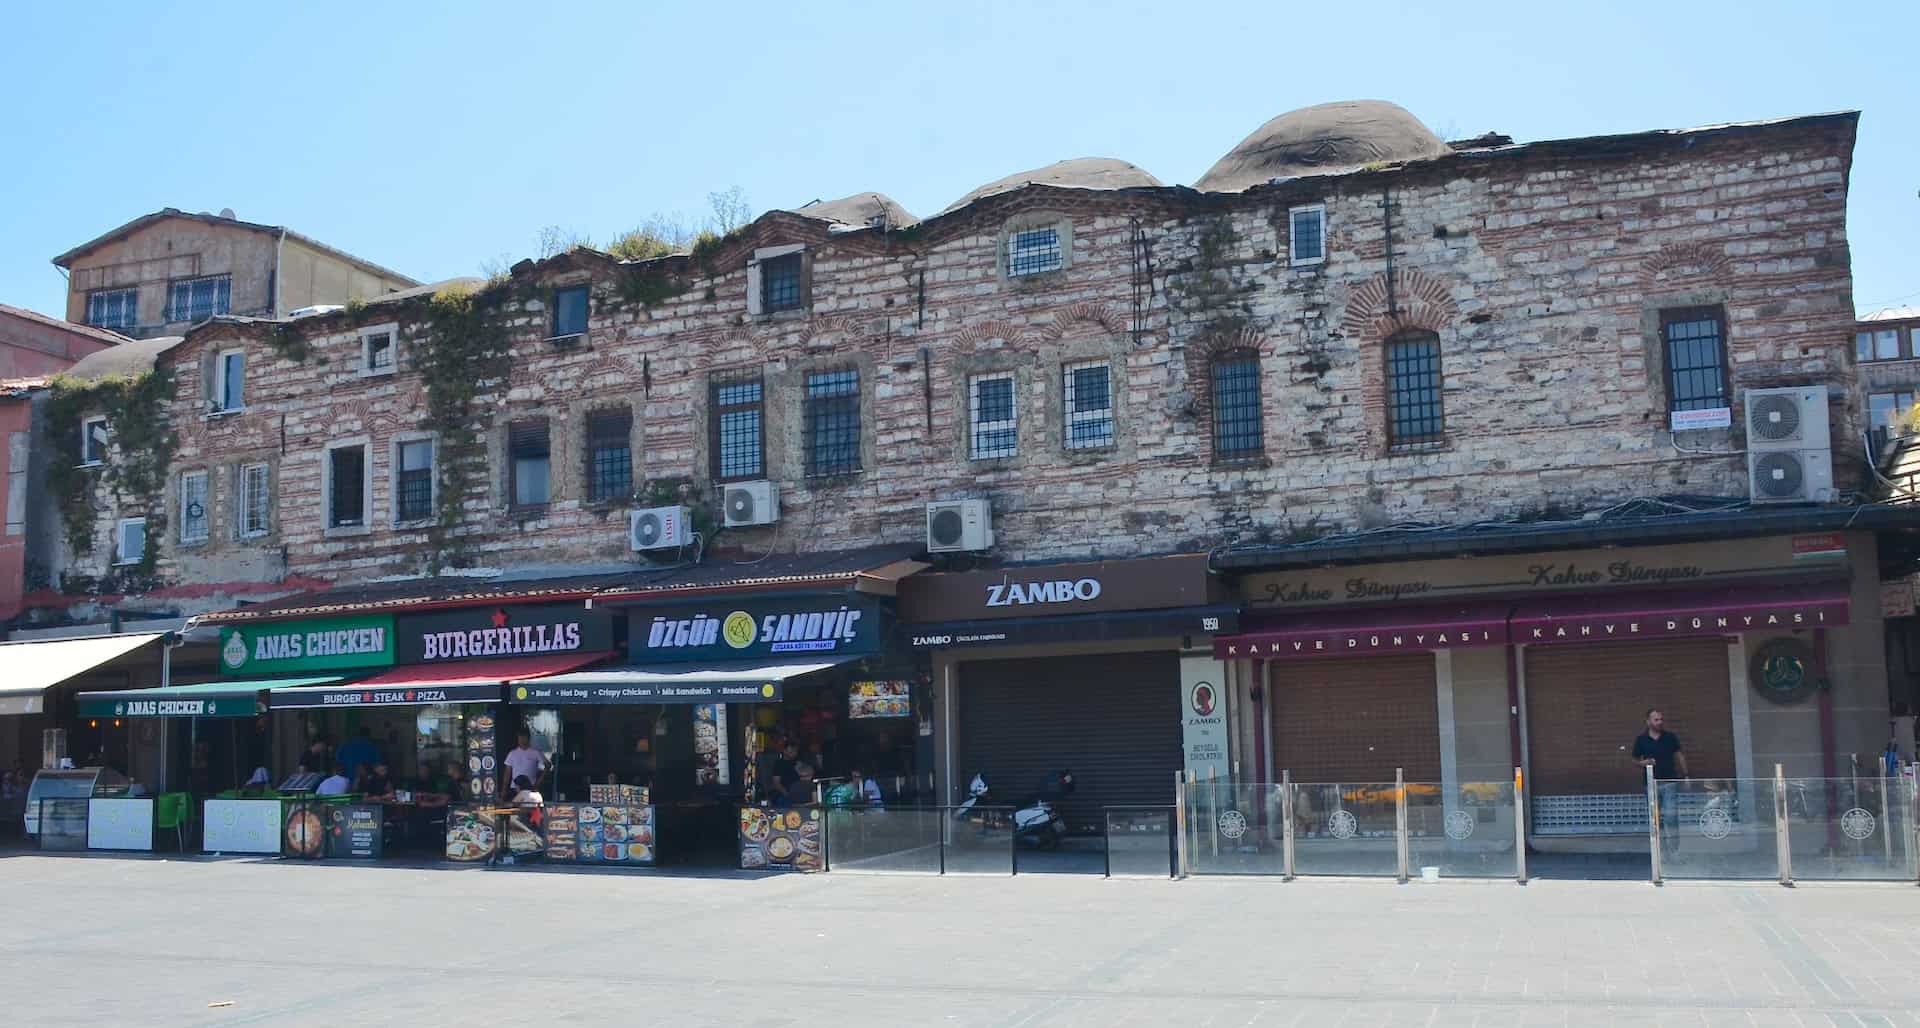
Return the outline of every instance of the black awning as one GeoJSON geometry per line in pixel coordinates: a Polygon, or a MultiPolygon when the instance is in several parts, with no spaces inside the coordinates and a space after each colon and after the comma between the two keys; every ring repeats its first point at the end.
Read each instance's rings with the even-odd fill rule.
{"type": "Polygon", "coordinates": [[[1239,607],[1230,603],[1147,611],[934,623],[908,624],[901,627],[907,644],[915,649],[932,649],[1118,640],[1179,636],[1207,636],[1238,631],[1239,607]]]}

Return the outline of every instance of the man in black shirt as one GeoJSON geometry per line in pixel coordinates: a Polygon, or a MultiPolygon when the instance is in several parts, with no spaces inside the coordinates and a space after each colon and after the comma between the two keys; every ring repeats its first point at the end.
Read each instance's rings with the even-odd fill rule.
{"type": "Polygon", "coordinates": [[[1647,710],[1645,730],[1634,742],[1633,757],[1638,766],[1652,769],[1657,784],[1663,856],[1676,856],[1679,841],[1678,820],[1678,781],[1689,776],[1686,758],[1678,734],[1665,731],[1663,713],[1656,708],[1647,710]]]}

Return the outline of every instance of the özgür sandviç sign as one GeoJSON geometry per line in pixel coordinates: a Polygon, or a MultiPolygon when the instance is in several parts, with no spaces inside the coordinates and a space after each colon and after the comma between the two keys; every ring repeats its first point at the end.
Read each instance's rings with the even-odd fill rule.
{"type": "Polygon", "coordinates": [[[635,661],[739,660],[763,657],[837,654],[858,655],[877,652],[882,631],[880,606],[872,599],[854,595],[780,600],[729,601],[665,608],[636,608],[630,611],[629,640],[635,661]]]}
{"type": "Polygon", "coordinates": [[[395,661],[394,619],[390,614],[321,620],[300,620],[222,627],[219,654],[221,672],[231,675],[271,675],[304,671],[353,669],[391,666],[395,661]]]}

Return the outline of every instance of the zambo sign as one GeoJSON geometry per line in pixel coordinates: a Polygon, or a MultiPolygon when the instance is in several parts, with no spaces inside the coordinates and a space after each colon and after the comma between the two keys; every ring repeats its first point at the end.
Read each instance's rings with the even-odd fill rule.
{"type": "Polygon", "coordinates": [[[391,666],[394,662],[394,617],[383,615],[311,621],[290,621],[221,628],[220,665],[226,674],[272,674],[311,670],[331,670],[391,666]]]}

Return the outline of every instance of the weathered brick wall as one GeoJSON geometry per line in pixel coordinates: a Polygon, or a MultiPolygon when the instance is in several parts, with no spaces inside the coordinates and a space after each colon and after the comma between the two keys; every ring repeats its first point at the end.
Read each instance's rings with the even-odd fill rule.
{"type": "MultiPolygon", "coordinates": [[[[627,562],[625,505],[583,502],[585,412],[613,404],[633,407],[636,481],[687,482],[696,501],[709,491],[708,375],[759,366],[767,376],[767,471],[782,493],[779,527],[728,531],[721,543],[744,553],[922,539],[925,501],[972,496],[991,498],[1000,555],[1024,559],[1163,552],[1328,528],[1355,529],[1409,520],[1459,522],[1663,494],[1745,495],[1743,457],[1678,453],[1670,446],[1657,315],[1662,308],[1711,304],[1726,308],[1733,389],[1815,381],[1833,387],[1835,440],[1858,439],[1862,417],[1850,385],[1851,284],[1844,218],[1852,123],[1814,122],[1707,135],[1615,153],[1552,149],[1281,183],[1234,197],[1165,190],[1101,192],[1035,187],[987,199],[907,233],[842,233],[796,215],[772,214],[713,258],[713,276],[683,262],[691,287],[652,308],[622,298],[628,268],[582,252],[521,269],[499,292],[514,339],[510,379],[481,388],[491,422],[485,483],[467,502],[468,562],[492,568],[627,562]],[[1413,454],[1386,449],[1381,343],[1404,327],[1435,331],[1442,347],[1446,441],[1413,454]],[[862,373],[863,472],[826,482],[805,479],[800,393],[806,371],[851,364],[862,373]],[[1207,360],[1224,347],[1261,354],[1265,452],[1259,461],[1218,467],[1211,457],[1207,360]],[[1116,443],[1103,451],[1068,451],[1062,441],[1061,364],[1100,356],[1114,362],[1116,443]],[[513,417],[551,418],[556,498],[537,519],[505,510],[504,427],[513,417]],[[807,243],[813,289],[809,314],[747,316],[745,266],[753,246],[807,243]],[[1016,373],[1019,456],[987,461],[967,460],[967,375],[989,371],[1016,373]],[[1051,214],[1071,219],[1071,262],[1060,272],[1009,282],[997,265],[1004,226],[1051,214]],[[580,280],[594,285],[588,342],[565,349],[547,341],[550,288],[580,280]],[[1315,201],[1328,207],[1328,261],[1312,268],[1287,266],[1286,208],[1315,201]],[[1392,200],[1393,303],[1389,309],[1383,197],[1392,200]],[[1225,225],[1232,242],[1209,259],[1200,242],[1225,225]]],[[[167,357],[180,368],[178,470],[262,456],[275,465],[277,519],[269,539],[229,539],[231,475],[217,475],[213,540],[190,555],[169,544],[159,573],[175,583],[301,575],[343,581],[421,570],[425,532],[391,527],[393,439],[421,426],[425,394],[406,349],[425,332],[423,305],[394,303],[297,322],[313,351],[304,363],[271,356],[261,326],[222,326],[199,333],[167,357]],[[353,437],[373,443],[373,527],[360,534],[321,528],[323,447],[353,437]],[[249,339],[248,413],[211,423],[198,415],[202,353],[249,339]],[[401,371],[388,378],[360,378],[356,325],[399,322],[401,371]]],[[[1698,450],[1738,450],[1739,432],[1692,433],[1685,444],[1698,450]]],[[[1846,488],[1860,488],[1860,463],[1837,441],[1837,472],[1846,488]]]]}

